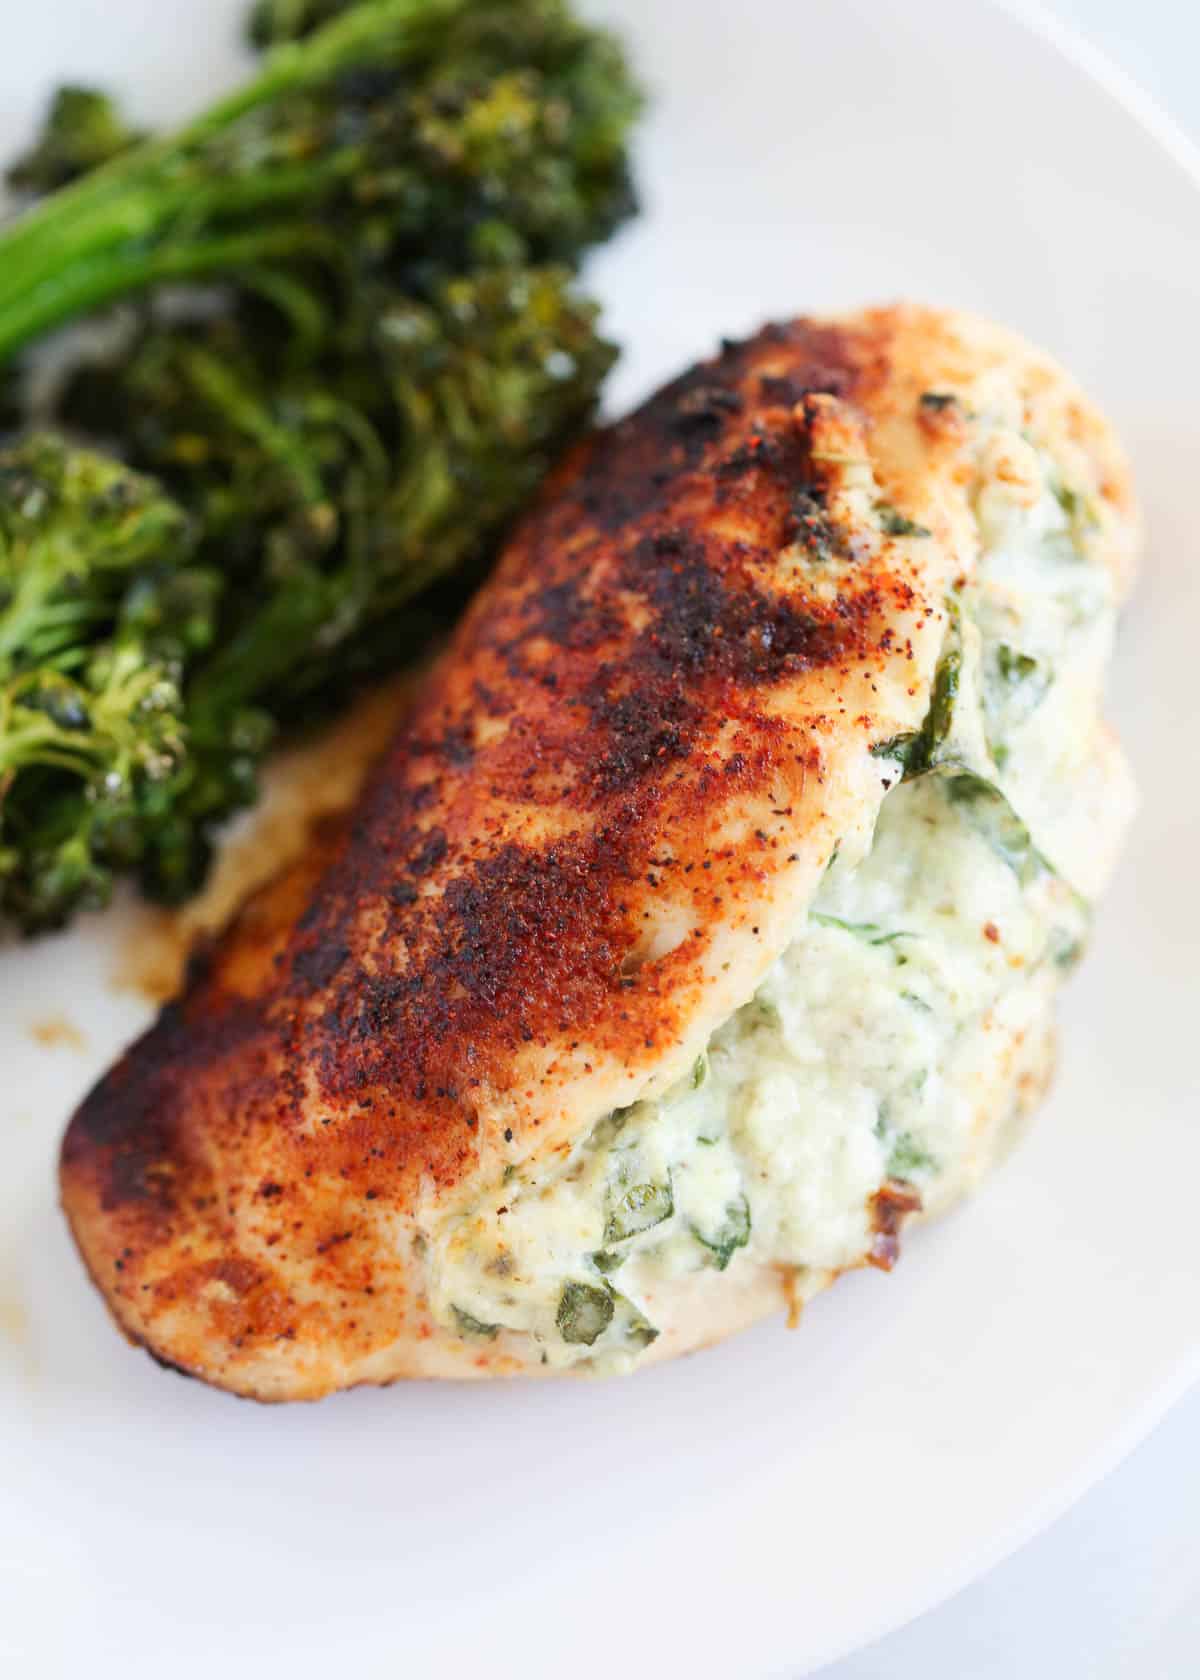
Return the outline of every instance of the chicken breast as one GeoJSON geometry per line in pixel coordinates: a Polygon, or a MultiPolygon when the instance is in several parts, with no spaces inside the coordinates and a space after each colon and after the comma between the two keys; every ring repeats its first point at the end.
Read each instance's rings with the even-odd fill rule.
{"type": "Polygon", "coordinates": [[[941,1206],[976,1180],[1046,1080],[1055,990],[1079,948],[1130,808],[1128,772],[1099,718],[1100,684],[1138,536],[1128,474],[1108,427],[1059,368],[1004,331],[962,316],[904,307],[770,327],[697,366],[575,453],[515,534],[348,822],[248,906],[223,938],[197,959],[184,994],[94,1089],[71,1122],[62,1151],[62,1200],[84,1260],[123,1331],[163,1362],[238,1393],[278,1401],[404,1377],[621,1369],[702,1345],[784,1304],[794,1309],[847,1266],[893,1263],[903,1221],[941,1206]]]}

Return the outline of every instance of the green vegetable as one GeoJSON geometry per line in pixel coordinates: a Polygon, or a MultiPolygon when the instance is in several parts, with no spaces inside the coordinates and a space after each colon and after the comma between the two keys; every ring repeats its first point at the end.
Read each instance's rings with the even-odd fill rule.
{"type": "Polygon", "coordinates": [[[675,1212],[670,1184],[638,1183],[631,1188],[609,1209],[604,1234],[605,1244],[620,1242],[642,1233],[668,1219],[675,1212]]]}
{"type": "Polygon", "coordinates": [[[749,1204],[745,1194],[741,1194],[727,1205],[723,1222],[714,1233],[705,1233],[693,1224],[691,1233],[707,1252],[710,1263],[720,1270],[726,1269],[735,1252],[748,1244],[751,1231],[751,1217],[749,1204]]]}
{"type": "Polygon", "coordinates": [[[500,1327],[493,1323],[486,1323],[475,1318],[470,1314],[456,1306],[451,1307],[460,1335],[494,1339],[500,1327]]]}
{"type": "Polygon", "coordinates": [[[346,10],[351,0],[256,0],[247,24],[247,35],[252,45],[260,49],[301,39],[346,10]]]}
{"type": "MultiPolygon", "coordinates": [[[[1051,959],[1057,967],[1066,972],[1073,970],[1083,958],[1086,946],[1086,935],[1069,933],[1062,929],[1057,929],[1051,941],[1051,959]]],[[[1080,908],[1086,912],[1085,908],[1081,903],[1080,908]]]]}
{"type": "Polygon", "coordinates": [[[620,1312],[619,1325],[624,1342],[638,1350],[644,1349],[656,1340],[660,1332],[630,1300],[616,1292],[615,1303],[620,1312]]]}
{"type": "MultiPolygon", "coordinates": [[[[111,108],[88,107],[107,162],[36,205],[0,234],[0,367],[55,326],[107,304],[132,300],[103,355],[93,354],[62,383],[53,417],[155,477],[186,516],[196,566],[221,580],[210,631],[172,669],[183,696],[175,770],[128,817],[138,831],[96,867],[89,897],[105,897],[112,870],[136,867],[147,890],[177,900],[200,882],[216,825],[255,795],[256,765],[278,734],[326,713],[367,677],[415,658],[454,616],[497,539],[562,449],[587,423],[614,352],[596,333],[596,308],[572,286],[581,256],[631,208],[624,145],[639,99],[610,37],[576,21],[561,0],[279,0],[255,8],[252,36],[272,48],[254,79],[172,135],[136,143],[111,108]]],[[[4,838],[32,887],[18,916],[26,930],[63,920],[74,900],[54,886],[31,890],[40,865],[10,823],[4,838]]],[[[65,157],[70,102],[64,94],[33,157],[65,157]]],[[[25,185],[45,188],[68,166],[21,164],[25,185]]],[[[69,170],[86,167],[86,148],[77,144],[69,170]]],[[[176,564],[165,542],[157,573],[176,564]]]]}
{"type": "Polygon", "coordinates": [[[1001,643],[996,648],[995,654],[997,670],[1002,680],[1007,684],[1013,687],[1023,685],[1039,670],[1038,661],[1031,656],[1014,649],[1007,644],[1001,643]]]}
{"type": "Polygon", "coordinates": [[[283,727],[327,708],[367,675],[415,656],[458,600],[429,595],[429,585],[472,562],[532,491],[565,440],[583,424],[612,355],[593,332],[594,309],[573,299],[564,272],[493,272],[442,283],[425,304],[376,288],[364,292],[361,320],[344,326],[338,357],[274,376],[253,338],[226,319],[193,332],[152,328],[118,368],[82,372],[65,394],[65,412],[78,425],[115,424],[131,457],[157,475],[198,518],[201,559],[226,575],[220,651],[196,670],[188,689],[197,773],[183,811],[188,841],[156,855],[149,884],[164,896],[178,897],[202,873],[211,825],[245,797],[222,773],[231,720],[251,709],[283,727]]]}
{"type": "Polygon", "coordinates": [[[810,915],[810,919],[820,925],[837,927],[862,939],[870,945],[877,946],[888,944],[902,938],[913,937],[904,930],[885,932],[875,923],[859,923],[848,921],[830,914],[813,911],[810,915]]]}
{"type": "Polygon", "coordinates": [[[917,737],[915,732],[909,731],[872,744],[870,751],[873,757],[892,760],[903,768],[906,763],[910,751],[917,737]]]}
{"type": "Polygon", "coordinates": [[[1090,498],[1075,489],[1060,482],[1054,482],[1051,486],[1052,492],[1066,518],[1068,536],[1072,553],[1077,556],[1085,556],[1088,539],[1099,523],[1095,507],[1090,498]]]}
{"type": "Polygon", "coordinates": [[[599,1250],[592,1253],[590,1257],[592,1263],[602,1275],[608,1276],[618,1271],[628,1258],[628,1254],[603,1250],[599,1250]]]}
{"type": "MultiPolygon", "coordinates": [[[[904,781],[934,772],[944,776],[947,795],[1026,885],[1049,867],[1033,843],[1028,830],[1003,793],[990,779],[967,767],[957,750],[952,749],[955,715],[963,674],[963,654],[956,613],[953,613],[946,647],[936,670],[929,708],[920,731],[876,745],[874,755],[892,757],[903,766],[904,781]]],[[[1004,682],[1031,682],[1037,669],[1037,662],[1002,645],[996,655],[996,667],[1004,682]]]]}
{"type": "MultiPolygon", "coordinates": [[[[999,643],[985,666],[984,699],[990,735],[999,737],[1028,718],[1041,702],[1052,683],[1052,671],[1043,662],[1005,643],[999,643]]],[[[1003,740],[990,741],[992,754],[998,767],[1002,768],[1008,754],[1003,740]]]]}
{"type": "Polygon", "coordinates": [[[941,750],[950,736],[962,672],[961,649],[956,639],[943,655],[936,670],[929,710],[907,759],[906,774],[909,778],[922,774],[938,763],[941,750]]]}
{"type": "Polygon", "coordinates": [[[937,667],[928,711],[919,731],[894,737],[871,748],[873,756],[893,759],[903,767],[903,779],[909,780],[936,767],[944,757],[943,749],[950,736],[962,672],[962,655],[957,636],[952,633],[950,642],[937,667]]]}
{"type": "Polygon", "coordinates": [[[11,165],[5,175],[10,186],[18,192],[42,194],[55,190],[135,146],[143,136],[127,125],[112,99],[101,91],[67,84],[55,92],[41,133],[33,147],[11,165]]]}
{"type": "Polygon", "coordinates": [[[335,283],[358,258],[379,271],[432,264],[453,273],[475,259],[514,264],[573,256],[608,231],[630,206],[623,142],[638,101],[612,40],[575,22],[560,0],[365,0],[338,8],[317,31],[273,49],[255,77],[177,131],[122,152],[19,217],[0,240],[0,361],[57,324],[156,283],[222,277],[281,300],[317,271],[335,283]]]}
{"type": "Polygon", "coordinates": [[[907,536],[925,538],[931,536],[931,531],[901,513],[891,504],[882,501],[876,503],[876,510],[882,530],[889,536],[907,536]]]}
{"type": "Polygon", "coordinates": [[[566,1343],[592,1345],[608,1327],[614,1316],[615,1305],[613,1291],[576,1282],[568,1282],[562,1291],[556,1315],[556,1323],[562,1338],[566,1343]]]}
{"type": "Polygon", "coordinates": [[[35,435],[0,456],[0,912],[31,928],[60,921],[76,907],[106,903],[114,870],[138,865],[149,833],[167,819],[187,748],[187,722],[179,678],[186,661],[211,642],[216,579],[190,563],[192,536],[186,517],[156,483],[96,454],[68,447],[52,436],[35,435]]]}
{"type": "Polygon", "coordinates": [[[801,548],[809,562],[824,566],[842,554],[843,542],[825,507],[809,488],[794,491],[791,500],[791,540],[801,548]]]}
{"type": "Polygon", "coordinates": [[[958,771],[946,776],[946,793],[951,802],[960,808],[971,823],[986,839],[992,848],[1014,872],[1023,885],[1028,884],[1048,867],[1034,845],[1028,829],[996,786],[983,777],[971,772],[958,771]]]}
{"type": "Polygon", "coordinates": [[[913,1174],[935,1169],[937,1165],[936,1159],[918,1144],[909,1132],[902,1132],[896,1137],[888,1157],[887,1170],[889,1178],[904,1180],[909,1179],[913,1174]]]}
{"type": "Polygon", "coordinates": [[[919,397],[919,403],[921,408],[931,413],[942,412],[956,404],[957,400],[955,394],[942,392],[926,391],[919,397]]]}

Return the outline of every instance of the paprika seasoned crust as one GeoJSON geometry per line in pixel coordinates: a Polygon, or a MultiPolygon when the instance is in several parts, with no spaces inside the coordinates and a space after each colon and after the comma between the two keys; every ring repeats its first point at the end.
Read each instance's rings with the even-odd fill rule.
{"type": "MultiPolygon", "coordinates": [[[[1058,368],[997,328],[959,316],[903,307],[770,327],[695,367],[573,454],[517,530],[347,822],[247,906],[226,935],[196,960],[185,993],[94,1089],[71,1122],[61,1155],[62,1200],[85,1262],[123,1331],[165,1363],[239,1393],[276,1401],[409,1376],[506,1374],[538,1360],[517,1338],[469,1336],[432,1315],[428,1272],[440,1233],[469,1210],[480,1185],[564,1158],[604,1115],[672,1086],[788,945],[835,850],[867,837],[899,767],[871,749],[921,726],[945,629],[944,594],[973,567],[978,541],[971,505],[981,470],[976,415],[997,407],[1073,469],[1110,527],[1109,564],[1123,572],[1133,543],[1129,484],[1108,430],[1058,368]]],[[[716,1339],[786,1298],[778,1272],[765,1268],[706,1276],[659,1306],[656,1358],[716,1339]]]]}

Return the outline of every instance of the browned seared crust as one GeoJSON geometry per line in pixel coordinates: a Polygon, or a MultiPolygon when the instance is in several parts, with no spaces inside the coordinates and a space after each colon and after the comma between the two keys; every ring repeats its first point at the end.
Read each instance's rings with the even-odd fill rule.
{"type": "Polygon", "coordinates": [[[915,723],[923,713],[939,635],[940,596],[966,551],[950,488],[964,477],[953,416],[933,426],[919,408],[928,363],[971,366],[941,316],[882,310],[839,326],[796,322],[724,349],[578,451],[516,534],[343,832],[253,902],[197,967],[185,995],[98,1085],[71,1122],[62,1153],[62,1199],[85,1261],[123,1329],[164,1361],[238,1392],[283,1399],[401,1375],[515,1369],[512,1354],[462,1343],[429,1321],[420,1259],[425,1232],[468,1199],[482,1172],[566,1149],[608,1108],[663,1085],[754,986],[785,941],[841,833],[887,784],[869,744],[915,723]],[[838,502],[849,461],[874,468],[870,490],[931,528],[924,541],[863,538],[838,502]],[[840,592],[815,590],[812,569],[781,558],[821,546],[856,563],[840,592]]]}

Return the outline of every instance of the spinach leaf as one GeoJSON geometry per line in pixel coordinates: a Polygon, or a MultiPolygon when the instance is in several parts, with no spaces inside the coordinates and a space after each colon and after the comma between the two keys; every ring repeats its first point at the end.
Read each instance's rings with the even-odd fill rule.
{"type": "Polygon", "coordinates": [[[941,760],[946,742],[950,736],[962,673],[962,652],[956,634],[952,638],[937,667],[928,711],[919,731],[900,735],[876,744],[870,750],[874,757],[891,759],[902,766],[904,780],[909,780],[934,768],[941,760]]]}
{"type": "Polygon", "coordinates": [[[617,1293],[614,1298],[621,1311],[621,1329],[625,1342],[639,1349],[649,1346],[658,1336],[660,1332],[628,1298],[617,1293]]]}
{"type": "Polygon", "coordinates": [[[556,1315],[556,1323],[563,1341],[572,1344],[592,1345],[611,1323],[614,1313],[614,1295],[611,1289],[594,1287],[583,1283],[568,1282],[562,1291],[556,1315]]]}
{"type": "Polygon", "coordinates": [[[741,1194],[727,1205],[723,1222],[713,1234],[705,1234],[692,1224],[692,1234],[708,1253],[710,1264],[723,1271],[728,1265],[734,1253],[748,1244],[751,1231],[751,1217],[749,1204],[745,1194],[741,1194]]]}
{"type": "Polygon", "coordinates": [[[460,1335],[480,1337],[490,1340],[496,1338],[500,1325],[483,1322],[456,1306],[451,1307],[460,1335]]]}
{"type": "Polygon", "coordinates": [[[898,1134],[892,1146],[887,1163],[888,1178],[906,1179],[916,1172],[934,1169],[937,1165],[937,1160],[913,1138],[912,1134],[906,1131],[898,1134]]]}
{"type": "Polygon", "coordinates": [[[1016,650],[1006,643],[1000,643],[996,649],[996,665],[1002,679],[1011,686],[1018,686],[1026,682],[1039,668],[1038,661],[1031,656],[1016,650]]]}
{"type": "Polygon", "coordinates": [[[946,789],[949,800],[961,809],[969,821],[1013,871],[1023,885],[1027,885],[1048,867],[1033,843],[1028,829],[1000,790],[992,783],[976,773],[960,770],[948,775],[946,789]]]}
{"type": "Polygon", "coordinates": [[[610,1208],[605,1225],[604,1238],[606,1244],[624,1241],[658,1225],[670,1217],[674,1211],[672,1191],[669,1181],[666,1185],[645,1182],[634,1185],[610,1208]]]}
{"type": "MultiPolygon", "coordinates": [[[[1053,681],[1053,671],[1046,663],[1006,643],[999,643],[986,669],[984,696],[990,730],[998,733],[1024,721],[1041,703],[1053,681]]],[[[1000,765],[1001,757],[993,747],[993,756],[1000,765]]]]}
{"type": "Polygon", "coordinates": [[[876,503],[876,510],[882,529],[887,536],[906,536],[926,538],[932,535],[930,530],[902,514],[890,503],[882,501],[876,503]]]}
{"type": "Polygon", "coordinates": [[[858,923],[849,921],[830,914],[815,911],[810,913],[810,919],[820,925],[837,927],[862,939],[872,946],[886,945],[896,940],[913,936],[903,929],[885,933],[877,924],[868,922],[858,923]]]}

